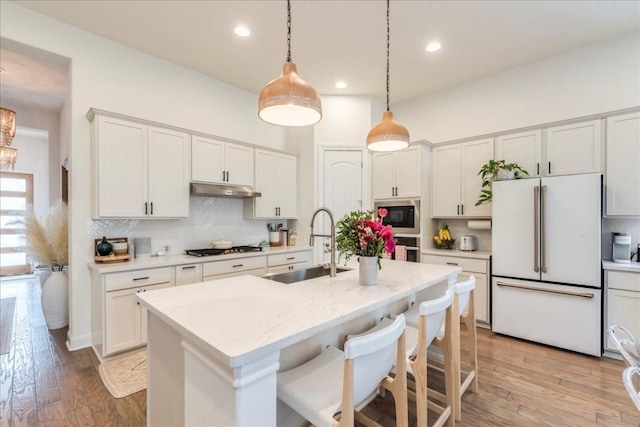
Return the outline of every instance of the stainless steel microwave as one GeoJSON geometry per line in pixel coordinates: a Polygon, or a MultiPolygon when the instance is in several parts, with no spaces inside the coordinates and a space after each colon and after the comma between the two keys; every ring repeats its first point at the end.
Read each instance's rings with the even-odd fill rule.
{"type": "Polygon", "coordinates": [[[375,202],[374,205],[376,212],[381,208],[387,209],[387,215],[383,220],[383,224],[392,225],[394,233],[420,234],[420,200],[394,200],[392,201],[383,201],[375,202]]]}

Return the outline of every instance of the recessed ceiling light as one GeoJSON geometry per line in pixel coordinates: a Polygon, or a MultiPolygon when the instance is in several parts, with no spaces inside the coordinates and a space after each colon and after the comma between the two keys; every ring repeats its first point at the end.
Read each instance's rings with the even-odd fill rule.
{"type": "Polygon", "coordinates": [[[430,42],[426,47],[426,51],[429,52],[434,52],[440,49],[441,48],[441,44],[437,42],[430,42]]]}
{"type": "Polygon", "coordinates": [[[235,34],[242,37],[247,37],[251,34],[250,30],[246,27],[242,26],[236,26],[234,30],[235,34]]]}
{"type": "Polygon", "coordinates": [[[343,81],[339,81],[335,83],[335,87],[339,89],[343,89],[347,87],[347,83],[343,81]]]}

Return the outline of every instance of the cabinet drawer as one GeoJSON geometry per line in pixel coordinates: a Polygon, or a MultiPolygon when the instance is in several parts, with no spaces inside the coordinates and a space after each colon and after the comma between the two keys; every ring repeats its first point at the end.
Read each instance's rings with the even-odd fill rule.
{"type": "Polygon", "coordinates": [[[461,267],[464,272],[474,272],[488,274],[487,269],[487,264],[486,260],[457,257],[452,257],[433,255],[423,255],[421,262],[426,263],[457,266],[461,267]]]}
{"type": "Polygon", "coordinates": [[[640,292],[640,273],[619,271],[607,271],[607,283],[608,289],[616,289],[640,292]]]}
{"type": "Polygon", "coordinates": [[[263,256],[254,257],[240,258],[222,261],[203,263],[203,277],[222,274],[233,273],[233,272],[266,268],[267,264],[267,257],[263,256]]]}
{"type": "Polygon", "coordinates": [[[165,268],[160,268],[140,270],[115,273],[105,275],[105,291],[111,291],[136,287],[141,287],[163,283],[172,283],[174,268],[172,267],[163,267],[165,268]]]}
{"type": "Polygon", "coordinates": [[[268,266],[273,267],[281,265],[286,265],[291,264],[302,263],[306,262],[310,264],[312,256],[312,251],[303,251],[299,252],[292,252],[272,255],[268,255],[268,266]]]}

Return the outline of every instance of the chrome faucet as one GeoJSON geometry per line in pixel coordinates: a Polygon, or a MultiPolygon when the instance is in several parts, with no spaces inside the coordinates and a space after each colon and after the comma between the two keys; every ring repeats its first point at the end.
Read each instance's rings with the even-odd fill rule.
{"type": "Polygon", "coordinates": [[[333,213],[327,208],[321,207],[316,210],[313,214],[310,226],[311,228],[310,242],[310,246],[314,246],[314,237],[329,237],[331,240],[331,254],[330,273],[330,277],[336,277],[336,268],[335,253],[336,249],[335,240],[336,240],[335,223],[333,213]],[[319,234],[315,234],[313,233],[315,219],[317,214],[322,211],[326,212],[329,216],[331,225],[331,235],[319,234]]]}

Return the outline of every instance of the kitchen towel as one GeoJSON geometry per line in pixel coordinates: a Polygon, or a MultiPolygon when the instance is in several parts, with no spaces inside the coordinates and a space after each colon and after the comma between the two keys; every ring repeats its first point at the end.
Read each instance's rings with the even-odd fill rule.
{"type": "Polygon", "coordinates": [[[400,245],[396,245],[395,256],[395,260],[400,261],[406,261],[407,257],[407,253],[406,246],[400,245]]]}

